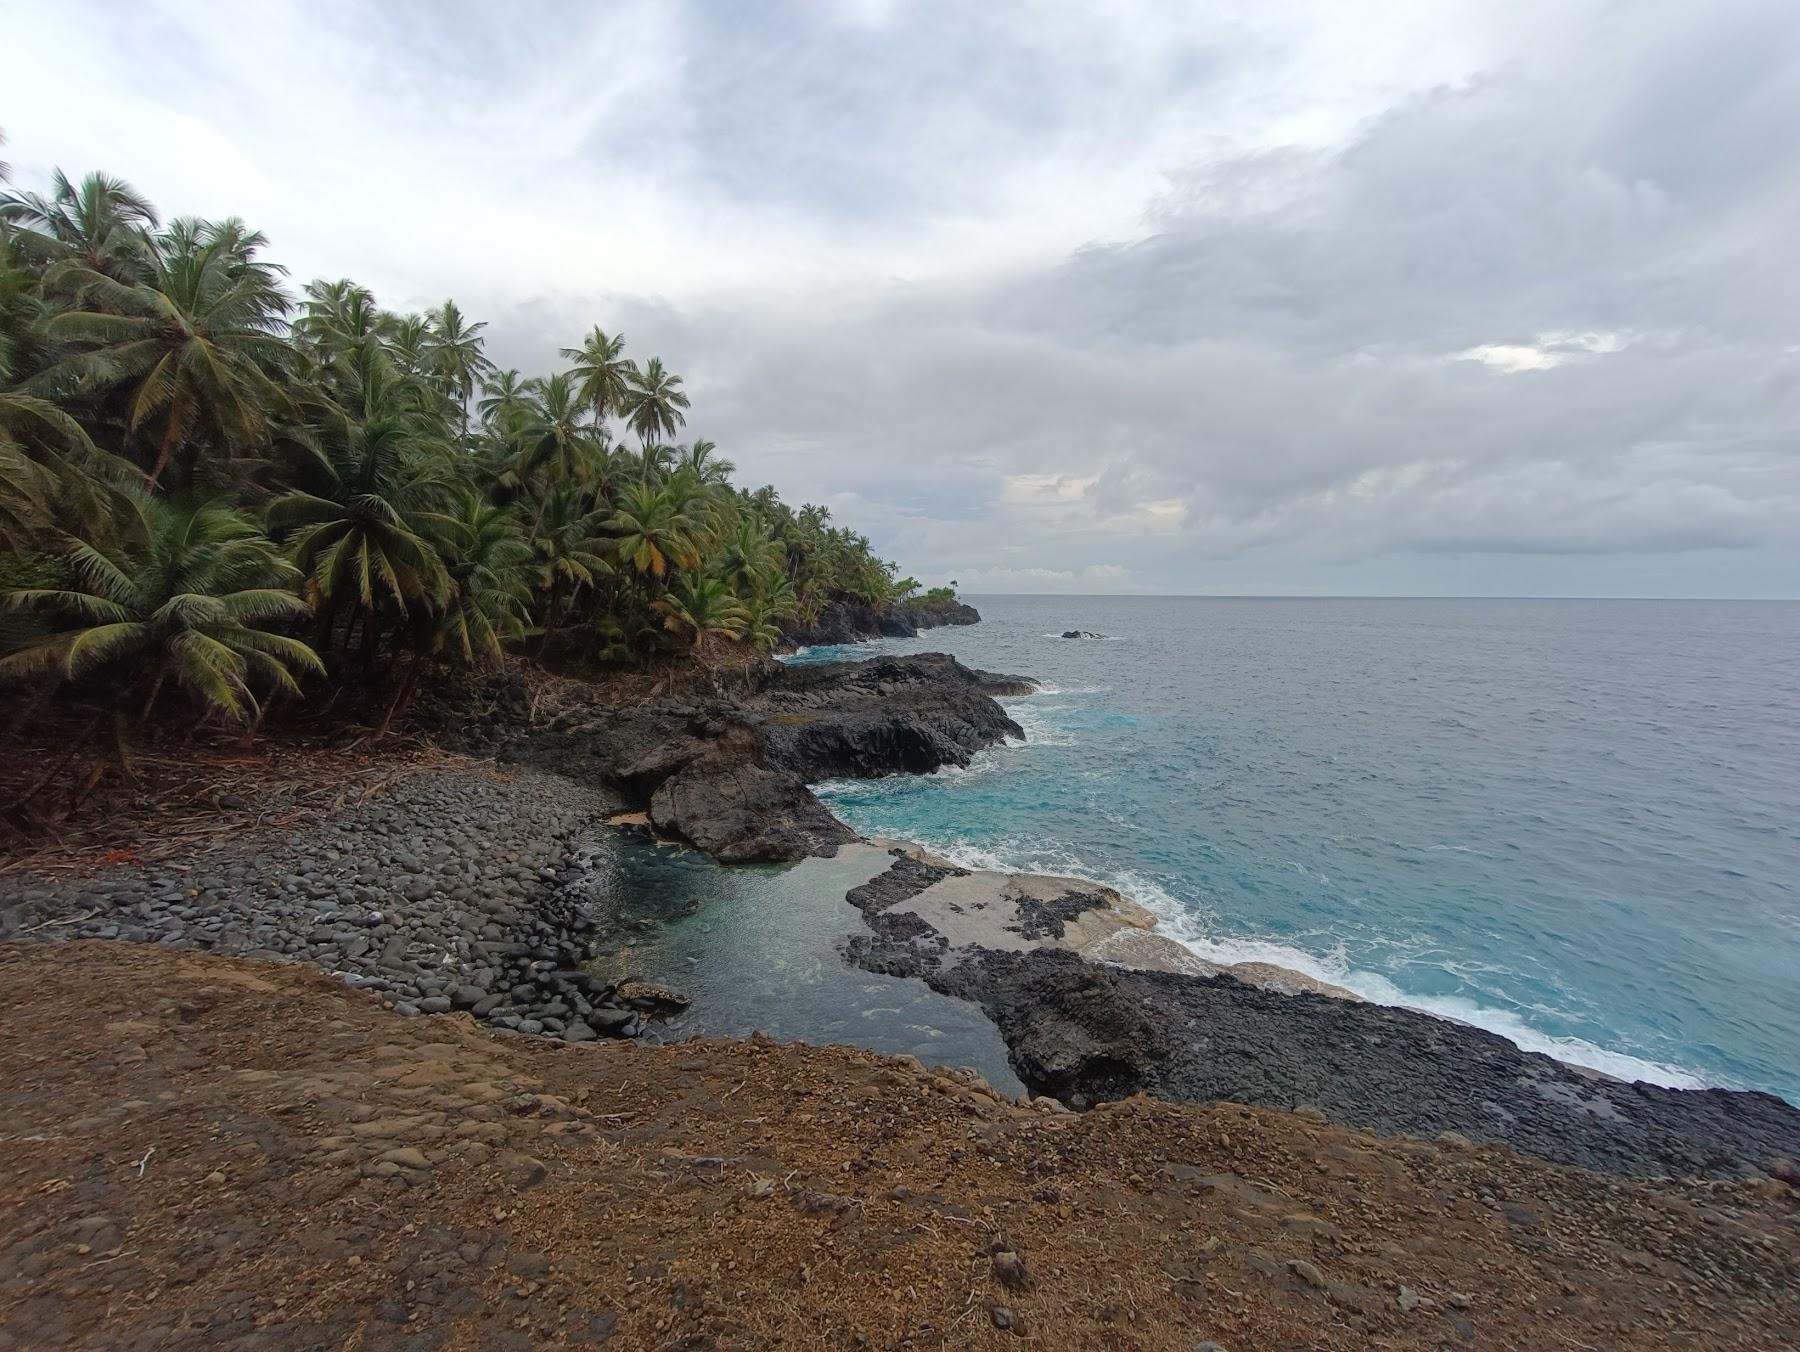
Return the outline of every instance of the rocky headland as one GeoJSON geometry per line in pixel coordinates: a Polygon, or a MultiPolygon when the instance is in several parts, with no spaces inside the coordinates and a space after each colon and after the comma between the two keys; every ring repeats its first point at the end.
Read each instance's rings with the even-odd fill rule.
{"type": "Polygon", "coordinates": [[[943,653],[845,663],[770,667],[734,696],[667,698],[623,709],[606,706],[572,707],[510,749],[508,759],[602,786],[647,814],[658,833],[695,845],[725,863],[789,861],[829,851],[857,837],[812,796],[806,785],[830,778],[929,772],[946,765],[966,766],[977,751],[1023,732],[992,697],[1028,693],[1036,687],[1026,678],[974,671],[943,653]]]}
{"type": "Polygon", "coordinates": [[[36,877],[22,870],[0,876],[0,939],[111,939],[313,964],[383,996],[403,1015],[464,1010],[495,1026],[579,1041],[636,1034],[659,1002],[590,975],[582,965],[615,936],[608,893],[592,885],[593,866],[608,851],[606,821],[638,809],[658,834],[703,848],[724,862],[786,861],[835,850],[858,837],[816,801],[806,785],[826,777],[912,772],[966,762],[977,750],[1019,730],[990,695],[1030,690],[1023,679],[973,671],[942,654],[768,670],[735,695],[658,699],[624,707],[574,702],[531,732],[528,701],[482,700],[501,715],[482,722],[482,739],[506,746],[502,764],[465,756],[442,758],[397,774],[296,825],[235,837],[195,857],[142,864],[123,858],[93,876],[36,877]]]}
{"type": "Polygon", "coordinates": [[[880,610],[858,597],[838,596],[828,603],[813,621],[806,623],[790,623],[784,627],[784,642],[788,649],[854,644],[884,637],[916,637],[921,630],[945,626],[966,626],[981,622],[977,609],[953,597],[941,598],[920,597],[898,601],[880,610]]]}

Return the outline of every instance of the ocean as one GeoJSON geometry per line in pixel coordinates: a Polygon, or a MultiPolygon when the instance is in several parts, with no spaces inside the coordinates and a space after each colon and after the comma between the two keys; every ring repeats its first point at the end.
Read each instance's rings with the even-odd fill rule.
{"type": "Polygon", "coordinates": [[[1769,1090],[1800,1104],[1800,603],[1386,599],[1258,599],[984,596],[982,625],[797,655],[798,662],[946,650],[971,665],[1040,679],[1041,693],[1005,702],[1028,738],[981,754],[967,770],[823,785],[820,797],[861,832],[910,838],[969,866],[1070,874],[1111,884],[1156,911],[1164,930],[1210,960],[1277,962],[1346,986],[1368,998],[1479,1024],[1525,1047],[1629,1079],[1769,1090]],[[1104,633],[1100,641],[1060,639],[1065,628],[1104,633]]]}

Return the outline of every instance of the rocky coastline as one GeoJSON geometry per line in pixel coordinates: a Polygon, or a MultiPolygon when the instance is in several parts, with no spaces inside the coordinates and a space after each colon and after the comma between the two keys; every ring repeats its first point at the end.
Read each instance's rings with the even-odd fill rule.
{"type": "MultiPolygon", "coordinates": [[[[90,879],[0,878],[0,940],[111,939],[310,964],[377,994],[405,1016],[464,1011],[493,1028],[575,1042],[635,1035],[672,1004],[669,994],[592,976],[585,964],[620,935],[593,869],[608,851],[609,821],[630,815],[659,837],[692,845],[724,863],[776,863],[829,854],[858,838],[807,787],[826,778],[931,772],[1022,732],[996,699],[1032,692],[1029,678],[973,670],[942,654],[762,669],[733,691],[664,696],[622,706],[575,700],[539,723],[515,700],[482,733],[498,760],[461,759],[423,770],[309,828],[242,840],[193,860],[114,867],[90,879]]],[[[979,1007],[1000,1032],[1020,1080],[1035,1093],[1083,1108],[1144,1093],[1176,1101],[1310,1110],[1351,1128],[1504,1144],[1542,1159],[1615,1173],[1730,1178],[1791,1169],[1800,1152],[1800,1111],[1766,1094],[1620,1084],[1526,1052],[1489,1033],[1405,1010],[1373,1006],[1279,968],[1213,968],[1153,931],[1154,917],[1108,889],[1076,880],[973,872],[898,845],[890,868],[848,895],[868,930],[845,938],[844,957],[864,969],[912,979],[979,1007]]]]}
{"type": "Polygon", "coordinates": [[[1078,880],[973,872],[897,847],[893,866],[849,895],[871,930],[847,942],[846,957],[868,970],[920,979],[939,992],[976,1003],[1000,1030],[1015,1072],[1030,1091],[1082,1108],[1143,1093],[1181,1103],[1227,1102],[1319,1113],[1333,1122],[1384,1133],[1503,1144],[1533,1156],[1602,1173],[1723,1178],[1791,1171],[1800,1153],[1800,1111],[1771,1095],[1746,1091],[1673,1089],[1619,1081],[1521,1049],[1493,1033],[1412,1010],[1371,1004],[1322,983],[1298,989],[1276,969],[1183,971],[1117,962],[1148,934],[1155,919],[1111,890],[1078,880]]]}
{"type": "Polygon", "coordinates": [[[959,763],[1018,729],[990,695],[1031,689],[1023,679],[973,671],[942,654],[766,671],[737,697],[668,698],[629,707],[573,704],[534,734],[500,723],[483,734],[506,747],[501,765],[465,758],[425,767],[307,827],[232,842],[195,859],[142,866],[123,861],[95,877],[54,880],[16,874],[0,878],[0,939],[106,939],[309,963],[380,995],[404,1015],[467,1011],[492,1026],[576,1041],[635,1034],[661,1002],[594,978],[582,966],[616,934],[606,891],[591,884],[593,865],[607,853],[607,821],[640,809],[657,834],[702,848],[724,863],[793,861],[858,839],[811,795],[806,784],[835,775],[905,773],[959,763]]]}
{"type": "Polygon", "coordinates": [[[784,630],[784,650],[790,652],[800,648],[847,645],[885,637],[916,637],[921,630],[938,627],[971,625],[981,622],[979,612],[972,606],[953,598],[917,598],[899,601],[880,609],[859,598],[840,595],[827,604],[817,618],[806,624],[788,624],[784,630]]]}
{"type": "Polygon", "coordinates": [[[805,666],[772,665],[734,696],[664,698],[629,707],[573,706],[508,750],[508,760],[604,787],[647,816],[655,831],[703,849],[723,863],[786,862],[830,851],[858,837],[813,797],[807,786],[828,778],[929,772],[947,765],[966,766],[977,751],[1023,732],[992,697],[1034,690],[1027,678],[971,670],[944,653],[805,666]]]}

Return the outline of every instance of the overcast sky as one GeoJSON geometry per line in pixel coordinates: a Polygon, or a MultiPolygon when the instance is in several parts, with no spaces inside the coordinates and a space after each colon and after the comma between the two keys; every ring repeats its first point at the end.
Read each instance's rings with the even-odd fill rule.
{"type": "Polygon", "coordinates": [[[1800,16],[1794,0],[1381,0],[1216,4],[718,0],[596,4],[0,1],[6,48],[0,113],[18,186],[39,187],[52,166],[121,174],[170,213],[239,214],[267,233],[296,278],[353,275],[396,309],[452,297],[490,325],[492,356],[531,372],[596,322],[686,375],[695,403],[689,430],[717,440],[749,481],[826,504],[922,580],[959,579],[965,591],[1797,596],[1800,583],[1800,16]]]}

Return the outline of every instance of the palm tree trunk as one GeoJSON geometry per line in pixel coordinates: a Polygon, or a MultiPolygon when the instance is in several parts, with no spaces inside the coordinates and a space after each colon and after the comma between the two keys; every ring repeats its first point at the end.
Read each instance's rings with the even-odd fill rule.
{"type": "Polygon", "coordinates": [[[335,600],[327,600],[323,602],[318,611],[318,623],[314,646],[321,651],[328,650],[335,625],[337,608],[335,600]]]}
{"type": "Polygon", "coordinates": [[[174,426],[172,421],[161,442],[157,459],[148,480],[149,487],[154,491],[158,487],[159,479],[171,462],[176,443],[174,426]]]}
{"type": "Polygon", "coordinates": [[[372,740],[380,740],[385,736],[395,715],[401,708],[410,703],[410,698],[416,687],[424,665],[424,657],[415,650],[410,655],[408,669],[393,699],[390,703],[380,723],[372,735],[372,740]]]}
{"type": "Polygon", "coordinates": [[[544,634],[546,641],[550,638],[560,617],[562,593],[562,581],[559,577],[551,588],[546,611],[544,634]]]}
{"type": "Polygon", "coordinates": [[[165,657],[160,663],[139,717],[140,722],[148,721],[151,712],[165,684],[170,668],[170,659],[165,657]]]}

